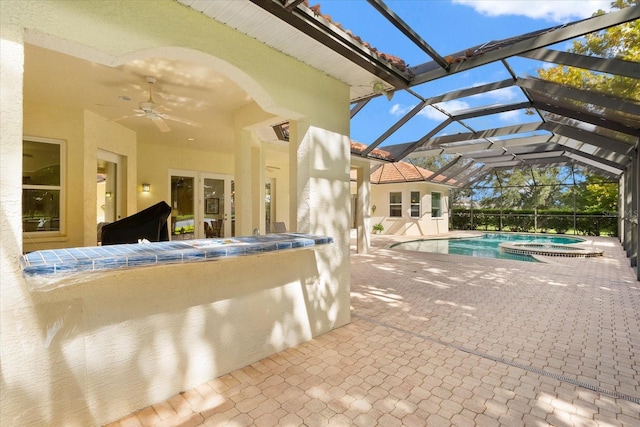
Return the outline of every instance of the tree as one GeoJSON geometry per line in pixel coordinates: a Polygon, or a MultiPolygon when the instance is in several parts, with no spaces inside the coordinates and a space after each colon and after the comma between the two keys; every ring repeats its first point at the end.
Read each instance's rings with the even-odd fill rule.
{"type": "MultiPolygon", "coordinates": [[[[573,47],[568,51],[576,54],[596,56],[604,58],[617,58],[627,61],[640,62],[640,19],[631,22],[612,27],[599,32],[589,34],[584,37],[573,42],[573,47]]],[[[640,103],[640,79],[614,75],[610,75],[570,66],[559,65],[548,69],[539,69],[538,73],[541,78],[582,89],[596,91],[628,99],[640,103]]],[[[626,7],[640,5],[640,0],[617,0],[611,3],[612,9],[622,9],[626,7]]],[[[603,15],[604,11],[600,10],[593,16],[603,15]]]]}
{"type": "Polygon", "coordinates": [[[591,211],[616,212],[618,208],[618,184],[610,182],[603,178],[595,175],[586,176],[585,182],[577,187],[577,193],[576,197],[578,210],[591,211]]]}
{"type": "Polygon", "coordinates": [[[521,209],[548,208],[558,207],[562,199],[562,192],[559,185],[566,180],[566,168],[549,167],[547,168],[521,168],[508,171],[496,171],[485,180],[483,187],[491,187],[491,191],[485,191],[480,202],[482,207],[493,208],[517,208],[521,209]]]}

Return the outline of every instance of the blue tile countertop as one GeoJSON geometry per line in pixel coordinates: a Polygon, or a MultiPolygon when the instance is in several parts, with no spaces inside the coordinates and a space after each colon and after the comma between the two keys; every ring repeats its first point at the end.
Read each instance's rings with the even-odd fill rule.
{"type": "Polygon", "coordinates": [[[29,281],[31,290],[48,290],[60,279],[79,273],[157,265],[206,261],[275,251],[305,248],[333,243],[333,238],[328,237],[294,233],[280,233],[257,236],[158,242],[146,242],[135,244],[125,244],[36,251],[22,256],[21,261],[24,277],[29,281]]]}

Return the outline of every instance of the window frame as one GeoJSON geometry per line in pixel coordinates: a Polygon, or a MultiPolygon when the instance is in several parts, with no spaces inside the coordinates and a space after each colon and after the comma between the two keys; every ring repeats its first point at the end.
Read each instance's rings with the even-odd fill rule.
{"type": "Polygon", "coordinates": [[[389,218],[403,218],[402,201],[402,191],[393,192],[389,192],[389,196],[388,200],[389,204],[389,218]],[[399,202],[393,202],[392,199],[393,195],[399,195],[399,202]],[[395,212],[399,207],[399,214],[395,214],[395,212]]]}
{"type": "Polygon", "coordinates": [[[431,194],[431,214],[432,218],[442,218],[443,216],[442,203],[442,192],[436,192],[432,191],[431,194]],[[434,194],[437,194],[438,206],[434,206],[434,194]]]}
{"type": "MultiPolygon", "coordinates": [[[[51,237],[64,236],[66,231],[66,214],[65,210],[66,202],[66,141],[60,139],[37,137],[24,135],[22,139],[23,142],[22,149],[24,155],[24,144],[27,142],[58,145],[59,149],[60,163],[59,174],[60,172],[59,185],[21,184],[21,193],[24,197],[24,190],[55,190],[59,191],[59,202],[58,211],[59,215],[58,222],[59,220],[58,230],[44,231],[25,231],[23,225],[22,230],[23,236],[28,237],[30,241],[40,237],[51,237]]],[[[24,206],[22,206],[21,215],[24,219],[24,206]]],[[[22,163],[20,168],[23,169],[22,163]]],[[[22,173],[24,177],[24,169],[22,173]]]]}
{"type": "Polygon", "coordinates": [[[419,191],[410,191],[410,210],[409,214],[411,218],[421,218],[422,214],[421,201],[421,192],[419,191]],[[417,195],[417,202],[414,202],[414,198],[413,197],[416,193],[417,195]],[[414,215],[414,207],[417,207],[417,215],[414,215]]]}

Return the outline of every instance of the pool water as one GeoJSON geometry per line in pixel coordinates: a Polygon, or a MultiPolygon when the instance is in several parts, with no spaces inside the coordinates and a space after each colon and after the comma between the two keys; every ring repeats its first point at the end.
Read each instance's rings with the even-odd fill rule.
{"type": "Polygon", "coordinates": [[[505,242],[525,242],[551,244],[574,244],[584,241],[580,238],[563,236],[521,234],[493,233],[488,233],[478,237],[446,239],[424,240],[419,240],[401,243],[392,246],[393,248],[416,251],[433,253],[463,255],[487,258],[516,260],[520,261],[537,262],[535,258],[529,255],[510,254],[502,252],[499,247],[499,244],[505,242]]]}

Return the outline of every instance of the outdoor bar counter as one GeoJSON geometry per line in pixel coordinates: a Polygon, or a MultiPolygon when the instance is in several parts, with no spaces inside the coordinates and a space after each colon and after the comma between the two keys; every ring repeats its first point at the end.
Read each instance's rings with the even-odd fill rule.
{"type": "MultiPolygon", "coordinates": [[[[349,322],[349,274],[334,261],[342,256],[341,247],[330,237],[293,233],[256,236],[114,245],[38,251],[22,256],[23,273],[40,327],[29,335],[43,347],[51,362],[51,374],[58,379],[58,394],[75,401],[82,400],[90,414],[68,414],[70,425],[76,419],[112,420],[173,396],[306,341],[349,322]]],[[[16,331],[17,341],[28,332],[16,331]]]]}
{"type": "Polygon", "coordinates": [[[24,275],[28,282],[32,291],[45,291],[53,288],[91,279],[87,274],[127,268],[135,268],[170,264],[208,261],[267,252],[306,248],[333,243],[333,238],[295,233],[279,233],[258,236],[159,242],[142,241],[137,244],[125,244],[36,251],[24,255],[21,260],[24,275]]]}

